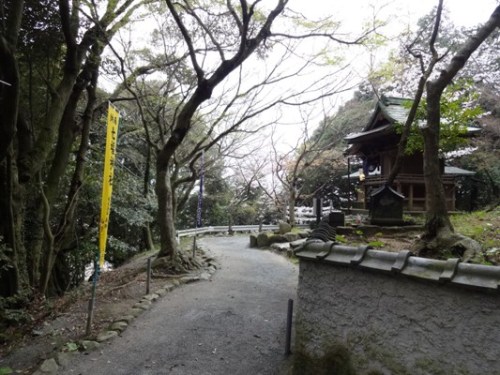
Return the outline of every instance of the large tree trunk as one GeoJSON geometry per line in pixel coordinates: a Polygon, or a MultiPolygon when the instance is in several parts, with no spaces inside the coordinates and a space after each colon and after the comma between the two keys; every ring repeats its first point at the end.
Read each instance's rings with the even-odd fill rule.
{"type": "Polygon", "coordinates": [[[0,252],[0,296],[7,297],[26,291],[29,284],[26,265],[26,253],[22,241],[22,202],[19,198],[20,191],[17,187],[15,168],[15,162],[12,157],[12,145],[7,151],[6,157],[0,165],[0,213],[0,252]]]}
{"type": "MultiPolygon", "coordinates": [[[[59,195],[60,189],[59,187],[60,181],[66,171],[72,147],[76,137],[76,109],[86,82],[79,82],[75,86],[67,104],[60,124],[55,153],[44,187],[45,197],[39,197],[33,220],[36,224],[33,229],[31,234],[29,263],[30,277],[35,288],[45,284],[42,280],[46,279],[46,274],[40,276],[40,262],[43,257],[47,258],[52,250],[44,248],[44,235],[45,231],[43,226],[45,212],[44,201],[46,199],[51,212],[52,205],[59,195]]],[[[49,269],[44,266],[45,272],[49,269]]]]}
{"type": "MultiPolygon", "coordinates": [[[[439,164],[440,103],[442,94],[445,89],[452,81],[457,74],[461,70],[472,54],[481,44],[500,24],[500,5],[494,11],[489,20],[481,27],[477,31],[475,35],[471,36],[453,57],[448,65],[443,69],[435,80],[427,82],[427,125],[422,131],[424,139],[424,175],[426,191],[427,214],[424,234],[421,241],[416,244],[414,249],[429,256],[436,257],[442,256],[443,252],[450,253],[467,261],[472,260],[481,260],[481,248],[477,242],[469,238],[454,233],[447,211],[444,191],[439,164]]],[[[431,43],[431,49],[435,47],[431,43]]]]}
{"type": "MultiPolygon", "coordinates": [[[[100,56],[103,50],[103,46],[97,45],[92,48],[91,54],[77,80],[65,109],[59,128],[59,133],[56,147],[56,151],[47,180],[45,190],[50,212],[53,204],[60,192],[59,184],[68,166],[69,157],[78,132],[81,131],[81,138],[75,168],[66,201],[65,208],[60,219],[53,245],[45,248],[43,253],[44,261],[43,273],[40,279],[46,281],[55,275],[53,269],[56,262],[65,261],[57,258],[70,241],[68,238],[75,219],[74,214],[78,201],[78,193],[82,183],[85,165],[85,155],[88,149],[90,128],[93,120],[93,115],[96,103],[96,90],[99,72],[100,56]],[[83,92],[87,86],[87,101],[83,116],[81,127],[77,127],[77,107],[83,92]]],[[[59,283],[50,283],[58,289],[52,290],[49,294],[60,294],[66,290],[68,286],[64,284],[63,280],[70,280],[69,275],[58,275],[59,283]]],[[[47,294],[48,282],[41,282],[42,293],[47,294]]],[[[63,266],[58,270],[68,272],[69,267],[63,266]]],[[[41,252],[42,248],[33,247],[33,249],[41,252]]],[[[47,228],[44,235],[47,237],[47,228]]]]}
{"type": "Polygon", "coordinates": [[[157,174],[156,191],[158,202],[158,222],[160,234],[160,251],[157,257],[170,257],[172,260],[177,253],[178,249],[175,232],[174,221],[174,216],[173,195],[168,168],[163,168],[162,164],[158,163],[156,172],[157,174]]]}
{"type": "Polygon", "coordinates": [[[154,249],[154,242],[150,224],[147,222],[144,226],[143,231],[143,240],[145,249],[149,251],[154,249]]]}
{"type": "Polygon", "coordinates": [[[192,127],[192,118],[202,103],[211,98],[214,88],[222,82],[228,75],[239,67],[271,34],[271,26],[276,18],[284,9],[288,1],[280,0],[276,6],[263,22],[262,27],[251,37],[248,26],[251,19],[255,4],[251,8],[250,13],[245,2],[241,2],[245,16],[242,20],[241,29],[241,42],[232,58],[222,60],[218,66],[208,78],[198,62],[195,48],[187,27],[184,23],[183,19],[173,1],[166,0],[166,4],[180,31],[187,45],[190,57],[197,79],[196,89],[179,112],[170,135],[157,156],[157,177],[156,190],[158,202],[158,221],[160,233],[161,245],[158,257],[168,256],[174,260],[177,252],[174,224],[175,214],[174,194],[171,183],[170,174],[171,163],[175,152],[179,148],[192,127]]]}
{"type": "Polygon", "coordinates": [[[444,188],[442,182],[442,175],[440,167],[439,147],[440,131],[440,103],[441,91],[438,90],[433,82],[428,82],[427,87],[427,98],[428,102],[427,111],[427,125],[422,131],[424,142],[424,177],[426,192],[426,209],[425,238],[433,238],[441,234],[450,234],[454,232],[453,227],[449,219],[446,204],[446,198],[444,188]]]}
{"type": "MultiPolygon", "coordinates": [[[[5,82],[0,83],[0,163],[4,160],[15,137],[16,131],[17,117],[19,105],[20,88],[19,83],[19,70],[16,55],[16,50],[21,23],[24,6],[24,0],[18,0],[7,6],[3,10],[2,15],[8,14],[7,20],[3,19],[3,27],[0,33],[0,79],[5,82]]],[[[4,7],[3,1],[1,6],[4,7]]]]}
{"type": "Polygon", "coordinates": [[[171,177],[168,168],[161,168],[165,163],[157,162],[157,174],[156,191],[158,202],[158,222],[160,233],[160,239],[161,243],[159,253],[153,265],[154,268],[160,268],[170,273],[184,273],[190,270],[200,268],[201,264],[197,260],[186,253],[180,252],[177,242],[174,224],[175,205],[174,200],[175,195],[171,183],[171,177]]]}
{"type": "Polygon", "coordinates": [[[295,222],[296,220],[295,215],[296,195],[295,188],[292,186],[289,192],[289,203],[288,207],[289,219],[289,223],[292,227],[295,226],[295,222]]]}
{"type": "Polygon", "coordinates": [[[24,0],[19,0],[7,5],[3,11],[3,15],[7,15],[7,19],[4,18],[3,28],[0,32],[0,79],[4,82],[0,83],[0,220],[0,296],[11,296],[24,291],[28,292],[28,280],[26,266],[26,254],[22,241],[22,216],[24,201],[20,196],[22,189],[18,187],[16,161],[17,157],[14,147],[14,141],[17,135],[17,130],[20,90],[18,62],[16,56],[16,49],[21,23],[24,5],[24,0]]]}
{"type": "Polygon", "coordinates": [[[156,191],[158,203],[158,222],[160,234],[160,251],[157,257],[169,257],[174,261],[178,248],[175,233],[174,221],[176,213],[175,200],[175,195],[172,187],[170,170],[171,166],[170,164],[174,154],[187,135],[191,128],[191,119],[201,103],[210,98],[213,89],[205,79],[195,91],[190,99],[186,102],[177,119],[177,125],[166,143],[157,155],[156,174],[157,179],[156,184],[156,191]]]}
{"type": "MultiPolygon", "coordinates": [[[[147,154],[146,159],[145,172],[143,182],[143,195],[146,199],[149,194],[150,177],[151,165],[151,147],[148,142],[147,147],[147,154]]],[[[144,247],[148,250],[154,250],[154,243],[150,223],[145,223],[143,230],[143,241],[144,247]]]]}
{"type": "MultiPolygon", "coordinates": [[[[20,152],[18,176],[21,184],[28,185],[37,179],[41,179],[41,171],[49,156],[54,144],[58,127],[61,124],[77,77],[73,68],[65,71],[63,78],[52,98],[46,118],[33,148],[24,152],[20,152]]],[[[42,261],[42,250],[47,233],[47,227],[44,228],[44,222],[50,222],[50,217],[44,218],[48,211],[46,205],[50,208],[58,190],[58,182],[64,172],[64,168],[68,158],[59,153],[60,159],[53,159],[57,166],[57,170],[51,169],[51,182],[44,187],[45,197],[40,193],[37,200],[36,207],[28,218],[33,225],[28,236],[30,240],[28,245],[30,250],[28,258],[30,279],[34,287],[43,289],[47,282],[43,269],[48,270],[47,264],[52,263],[51,256],[42,261]],[[44,268],[41,262],[45,264],[44,268]]],[[[65,143],[66,151],[69,157],[70,148],[65,143]]],[[[61,146],[61,140],[57,143],[61,146]]]]}
{"type": "MultiPolygon", "coordinates": [[[[64,251],[70,247],[73,240],[72,229],[73,231],[75,220],[75,211],[78,204],[78,195],[83,182],[86,160],[85,156],[88,150],[90,129],[94,118],[94,111],[96,104],[96,90],[99,71],[98,72],[100,59],[98,55],[91,58],[92,64],[85,73],[90,81],[87,90],[87,103],[83,115],[80,144],[76,157],[76,163],[66,201],[65,208],[59,222],[56,232],[52,249],[48,247],[45,255],[47,259],[53,258],[53,261],[46,263],[49,267],[45,269],[45,278],[53,278],[54,280],[46,284],[43,293],[56,294],[62,294],[69,286],[71,280],[70,269],[64,256],[64,251]],[[50,286],[50,290],[46,289],[50,286]]],[[[74,102],[75,108],[69,108],[74,117],[66,119],[71,123],[75,123],[75,112],[77,101],[74,102]]],[[[65,134],[73,142],[75,138],[74,130],[71,134],[65,134]]]]}
{"type": "Polygon", "coordinates": [[[426,226],[426,237],[436,236],[441,231],[454,232],[447,214],[445,198],[439,167],[439,141],[440,119],[440,101],[443,92],[457,74],[463,67],[472,54],[491,33],[498,27],[500,27],[500,5],[494,11],[489,20],[471,37],[467,41],[459,50],[452,59],[446,68],[441,70],[440,75],[435,80],[427,82],[427,99],[428,103],[427,114],[427,126],[423,129],[424,143],[424,169],[426,188],[427,211],[426,226]]]}

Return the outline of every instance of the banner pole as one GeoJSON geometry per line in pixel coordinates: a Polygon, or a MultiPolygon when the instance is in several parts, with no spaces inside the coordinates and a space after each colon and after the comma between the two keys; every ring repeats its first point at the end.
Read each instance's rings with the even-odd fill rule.
{"type": "Polygon", "coordinates": [[[94,260],[94,269],[92,289],[88,307],[88,315],[86,329],[86,337],[90,336],[92,327],[94,309],[95,305],[96,293],[97,284],[99,276],[100,269],[99,264],[99,253],[94,260]]]}
{"type": "Polygon", "coordinates": [[[195,255],[196,247],[196,242],[197,230],[195,227],[195,233],[193,237],[192,253],[192,257],[195,258],[196,254],[195,255]]]}
{"type": "Polygon", "coordinates": [[[97,285],[100,269],[104,265],[108,226],[110,213],[113,182],[114,163],[116,151],[117,138],[119,119],[120,115],[118,110],[108,101],[108,109],[106,127],[106,139],[104,161],[104,167],[102,185],[101,210],[98,238],[98,250],[97,257],[95,261],[93,282],[91,296],[88,309],[88,316],[86,330],[86,336],[90,335],[91,331],[96,294],[97,285]]]}

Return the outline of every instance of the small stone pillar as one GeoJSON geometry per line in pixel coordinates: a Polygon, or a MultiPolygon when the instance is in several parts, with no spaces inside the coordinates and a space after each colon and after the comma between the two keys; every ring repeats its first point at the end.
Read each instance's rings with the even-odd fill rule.
{"type": "Polygon", "coordinates": [[[328,221],[329,225],[333,227],[344,226],[345,226],[345,214],[341,211],[334,211],[329,214],[328,221]]]}
{"type": "Polygon", "coordinates": [[[316,217],[316,224],[320,224],[319,223],[322,219],[322,199],[320,198],[315,197],[313,200],[313,208],[314,214],[316,217]]]}

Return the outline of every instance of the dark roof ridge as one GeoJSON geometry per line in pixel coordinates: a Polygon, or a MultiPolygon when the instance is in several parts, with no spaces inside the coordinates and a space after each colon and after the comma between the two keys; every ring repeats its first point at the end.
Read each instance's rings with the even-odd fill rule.
{"type": "Polygon", "coordinates": [[[380,110],[391,123],[398,122],[398,119],[394,118],[388,110],[389,105],[395,105],[402,106],[404,102],[414,100],[409,98],[390,96],[383,94],[377,99],[373,113],[368,122],[364,127],[361,132],[367,131],[371,129],[380,110]]]}
{"type": "Polygon", "coordinates": [[[385,105],[391,105],[389,104],[400,105],[404,103],[405,102],[409,102],[407,101],[413,102],[413,98],[400,97],[394,96],[388,96],[384,94],[383,93],[380,97],[380,101],[385,105]]]}

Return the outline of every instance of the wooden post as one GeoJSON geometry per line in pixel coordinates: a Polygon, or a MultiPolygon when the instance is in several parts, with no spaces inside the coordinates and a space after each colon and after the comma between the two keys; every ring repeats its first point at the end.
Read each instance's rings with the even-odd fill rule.
{"type": "Polygon", "coordinates": [[[348,203],[347,211],[349,215],[351,212],[351,200],[350,196],[351,192],[351,181],[350,172],[351,168],[350,163],[350,159],[349,156],[347,160],[348,164],[348,197],[347,195],[348,203]]]}
{"type": "Polygon", "coordinates": [[[285,355],[287,356],[291,354],[291,339],[292,329],[293,307],[293,299],[289,299],[288,301],[287,316],[286,330],[285,351],[285,355]]]}
{"type": "Polygon", "coordinates": [[[93,316],[95,305],[96,294],[97,282],[98,282],[100,269],[99,264],[99,254],[97,254],[94,263],[94,271],[92,289],[88,307],[88,315],[86,329],[86,337],[90,336],[92,327],[93,320],[93,316]]]}
{"type": "Polygon", "coordinates": [[[146,295],[150,294],[150,290],[151,272],[151,258],[148,258],[147,261],[147,274],[146,291],[146,295]]]}
{"type": "Polygon", "coordinates": [[[408,206],[408,210],[411,211],[413,210],[413,183],[410,183],[409,186],[408,206]]]}

